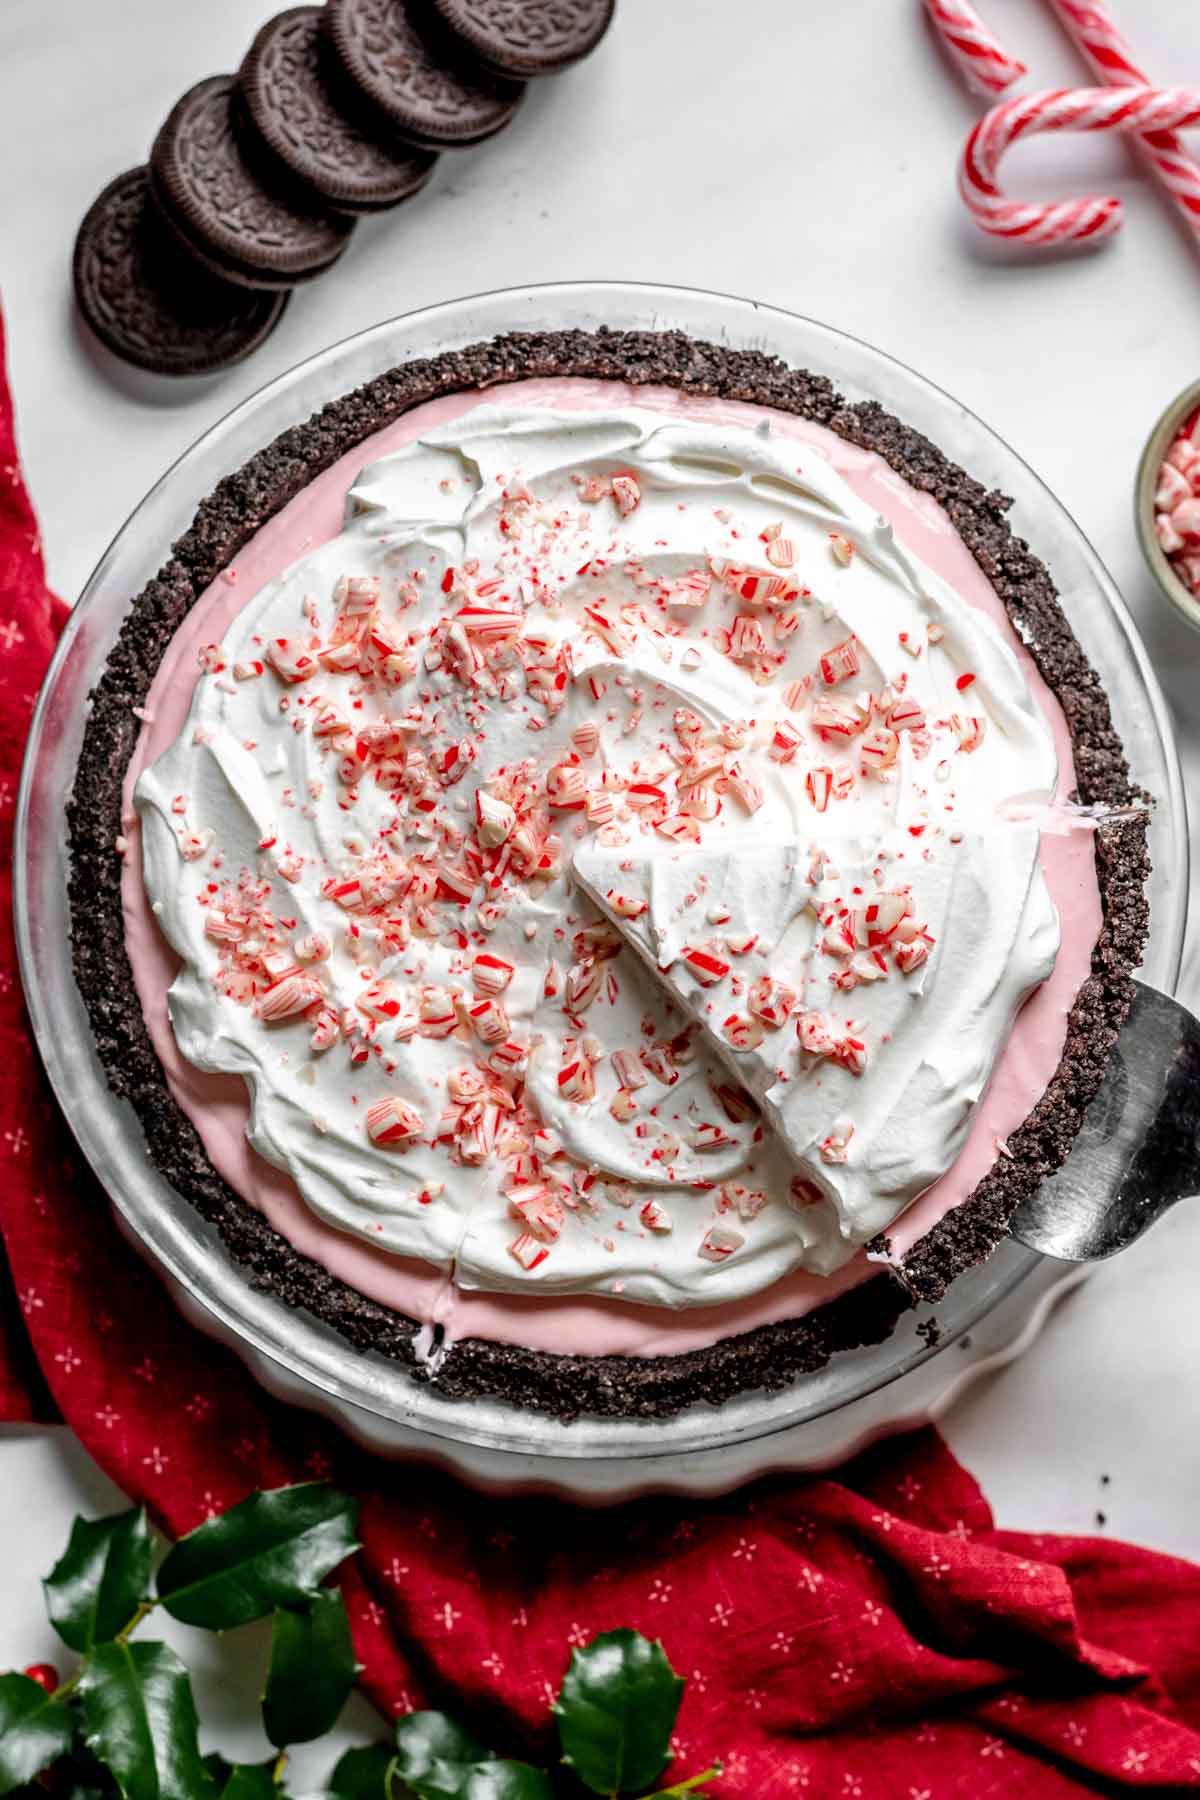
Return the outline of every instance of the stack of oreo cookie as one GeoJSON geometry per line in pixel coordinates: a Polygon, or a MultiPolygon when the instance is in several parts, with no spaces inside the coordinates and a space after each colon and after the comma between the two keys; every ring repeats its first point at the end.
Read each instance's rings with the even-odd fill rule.
{"type": "Polygon", "coordinates": [[[315,278],[340,259],[360,215],[387,210],[416,194],[430,179],[440,152],[474,145],[502,130],[517,113],[528,81],[559,72],[597,46],[611,22],[616,0],[330,0],[285,11],[262,26],[236,75],[201,80],[176,103],[154,141],[148,163],[121,174],[101,192],[82,222],[74,250],[74,285],[79,311],[98,338],[121,359],[162,374],[204,374],[239,360],[260,345],[279,320],[294,286],[315,278]]]}

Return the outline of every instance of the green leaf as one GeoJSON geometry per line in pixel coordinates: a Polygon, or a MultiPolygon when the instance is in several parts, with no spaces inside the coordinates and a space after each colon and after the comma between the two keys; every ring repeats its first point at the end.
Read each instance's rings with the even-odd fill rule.
{"type": "Polygon", "coordinates": [[[278,1747],[310,1741],[327,1733],[336,1721],[353,1686],[357,1668],[349,1624],[340,1592],[322,1590],[298,1610],[277,1608],[274,1615],[270,1660],[263,1702],[264,1727],[270,1742],[278,1747]]]}
{"type": "Polygon", "coordinates": [[[151,1536],[144,1509],[138,1508],[95,1521],[75,1518],[67,1549],[43,1584],[49,1618],[60,1636],[75,1651],[85,1654],[94,1644],[112,1639],[131,1619],[149,1586],[152,1552],[151,1536]]]}
{"type": "Polygon", "coordinates": [[[20,1673],[0,1675],[0,1796],[27,1784],[69,1749],[74,1733],[74,1719],[64,1703],[54,1701],[38,1683],[20,1673]]]}
{"type": "Polygon", "coordinates": [[[555,1709],[564,1760],[593,1792],[608,1795],[649,1787],[670,1758],[669,1742],[685,1684],[674,1672],[661,1646],[628,1629],[598,1635],[590,1644],[574,1652],[555,1709]]]}
{"type": "MultiPolygon", "coordinates": [[[[546,1772],[522,1762],[503,1760],[491,1760],[469,1768],[459,1786],[447,1790],[457,1800],[555,1800],[546,1772]]],[[[414,1790],[420,1800],[426,1800],[427,1793],[441,1800],[441,1791],[417,1786],[414,1790]]]]}
{"type": "MultiPolygon", "coordinates": [[[[260,1763],[228,1766],[219,1793],[219,1800],[279,1800],[280,1790],[275,1779],[276,1759],[272,1758],[260,1763]]],[[[205,1758],[206,1765],[211,1761],[205,1758]]]]}
{"type": "Polygon", "coordinates": [[[395,1755],[394,1749],[384,1743],[349,1749],[344,1753],[333,1770],[328,1786],[328,1792],[339,1800],[387,1800],[387,1773],[395,1755]]]}
{"type": "Polygon", "coordinates": [[[197,1716],[187,1670],[173,1651],[163,1644],[134,1642],[100,1645],[95,1649],[80,1678],[79,1691],[82,1702],[87,1746],[114,1776],[125,1800],[211,1800],[215,1790],[211,1776],[200,1756],[197,1739],[197,1716]]]}
{"type": "Polygon", "coordinates": [[[418,1711],[400,1717],[396,1724],[397,1770],[400,1776],[424,1795],[424,1790],[418,1785],[436,1768],[451,1769],[472,1766],[490,1759],[491,1753],[447,1715],[430,1711],[418,1711]]]}
{"type": "Polygon", "coordinates": [[[553,1792],[544,1772],[524,1763],[497,1759],[445,1714],[419,1711],[400,1718],[396,1729],[398,1773],[419,1800],[553,1800],[553,1792]]]}
{"type": "Polygon", "coordinates": [[[358,1546],[355,1533],[359,1503],[322,1483],[317,1482],[255,1493],[227,1512],[206,1522],[173,1546],[158,1572],[158,1592],[167,1610],[182,1622],[221,1631],[263,1617],[279,1606],[301,1605],[315,1593],[322,1579],[358,1546]]]}

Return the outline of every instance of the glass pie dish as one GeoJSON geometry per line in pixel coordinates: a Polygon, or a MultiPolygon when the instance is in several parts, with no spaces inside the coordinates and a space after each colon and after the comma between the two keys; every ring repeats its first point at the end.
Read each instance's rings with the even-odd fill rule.
{"type": "Polygon", "coordinates": [[[316,1320],[254,1290],[216,1237],[152,1166],[134,1113],[106,1087],[65,949],[69,935],[65,806],[79,752],[88,694],[104,665],[131,599],[157,571],[199,504],[227,473],[327,402],[409,358],[451,352],[512,330],[677,329],[727,346],[762,350],[830,378],[851,400],[874,399],[930,438],[986,485],[1013,496],[1018,527],[1055,575],[1065,612],[1106,687],[1135,781],[1153,795],[1151,927],[1143,974],[1169,992],[1177,979],[1186,914],[1187,854],[1181,773],[1163,699],[1119,595],[1079,529],[1021,460],[974,416],[924,379],[865,344],[798,316],[710,293],[617,283],[588,283],[513,290],[445,304],[381,325],[316,356],[250,398],[202,437],[151,491],[109,547],[76,607],[45,683],[32,728],[20,795],[15,855],[15,928],[35,1036],[59,1100],[127,1235],[163,1271],[186,1315],[240,1353],[261,1380],[290,1399],[318,1407],[377,1450],[433,1457],[494,1486],[535,1482],[593,1498],[647,1487],[724,1485],[773,1466],[830,1460],[867,1434],[925,1415],[962,1372],[960,1343],[969,1332],[994,1356],[1020,1342],[1058,1276],[1031,1253],[1009,1243],[954,1283],[937,1308],[938,1346],[930,1344],[927,1307],[907,1315],[883,1344],[838,1353],[826,1367],[777,1392],[745,1394],[716,1408],[700,1404],[668,1420],[579,1419],[568,1426],[495,1400],[455,1401],[412,1380],[398,1364],[356,1350],[316,1320]]]}

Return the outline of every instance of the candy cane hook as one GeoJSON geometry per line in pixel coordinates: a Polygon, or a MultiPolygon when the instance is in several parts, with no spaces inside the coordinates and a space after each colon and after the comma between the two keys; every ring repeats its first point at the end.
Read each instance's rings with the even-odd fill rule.
{"type": "Polygon", "coordinates": [[[997,170],[1008,146],[1026,136],[1045,131],[1114,131],[1127,136],[1182,129],[1200,122],[1200,88],[1125,87],[1117,89],[1054,90],[1006,101],[991,109],[972,130],[963,153],[959,181],[962,195],[978,226],[992,235],[1040,246],[1102,241],[1119,229],[1123,208],[1117,197],[1095,195],[1063,202],[1027,203],[1006,199],[997,182],[997,170]]]}

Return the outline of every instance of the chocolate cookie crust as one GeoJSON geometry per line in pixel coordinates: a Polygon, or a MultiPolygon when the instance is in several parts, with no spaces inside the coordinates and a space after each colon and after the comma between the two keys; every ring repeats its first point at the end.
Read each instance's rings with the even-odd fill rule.
{"type": "Polygon", "coordinates": [[[415,1322],[368,1300],[298,1253],[216,1174],[192,1123],[174,1101],[147,1035],[125,946],[116,840],[121,830],[121,784],[141,727],[136,715],[166,649],[194,601],[263,524],[335,460],[406,412],[443,393],[486,388],[527,377],[576,376],[672,386],[685,392],[746,401],[807,418],[882,456],[909,484],[939,500],[990,581],[1064,711],[1071,729],[1080,800],[1120,807],[1137,800],[1103,687],[1070,629],[1048,571],[1006,521],[1010,500],[986,489],[924,438],[874,402],[848,404],[826,380],[762,353],[723,348],[676,333],[601,331],[509,334],[456,352],[401,364],[292,428],[222,481],[201,506],[165,566],[134,601],[93,696],[69,812],[73,963],[109,1084],[140,1116],[152,1162],[219,1234],[254,1286],[336,1329],[355,1348],[389,1356],[451,1398],[494,1396],[556,1416],[666,1417],[702,1399],[717,1404],[747,1390],[779,1388],[823,1365],[836,1350],[883,1340],[914,1299],[938,1299],[952,1280],[995,1249],[1019,1200],[1064,1161],[1128,1010],[1147,927],[1145,821],[1140,815],[1106,824],[1095,835],[1104,922],[1089,976],[1072,1008],[1063,1060],[1042,1098],[974,1193],[914,1247],[901,1271],[869,1281],[802,1319],[771,1324],[695,1352],[664,1358],[562,1356],[473,1338],[452,1344],[434,1373],[414,1357],[415,1322]]]}

